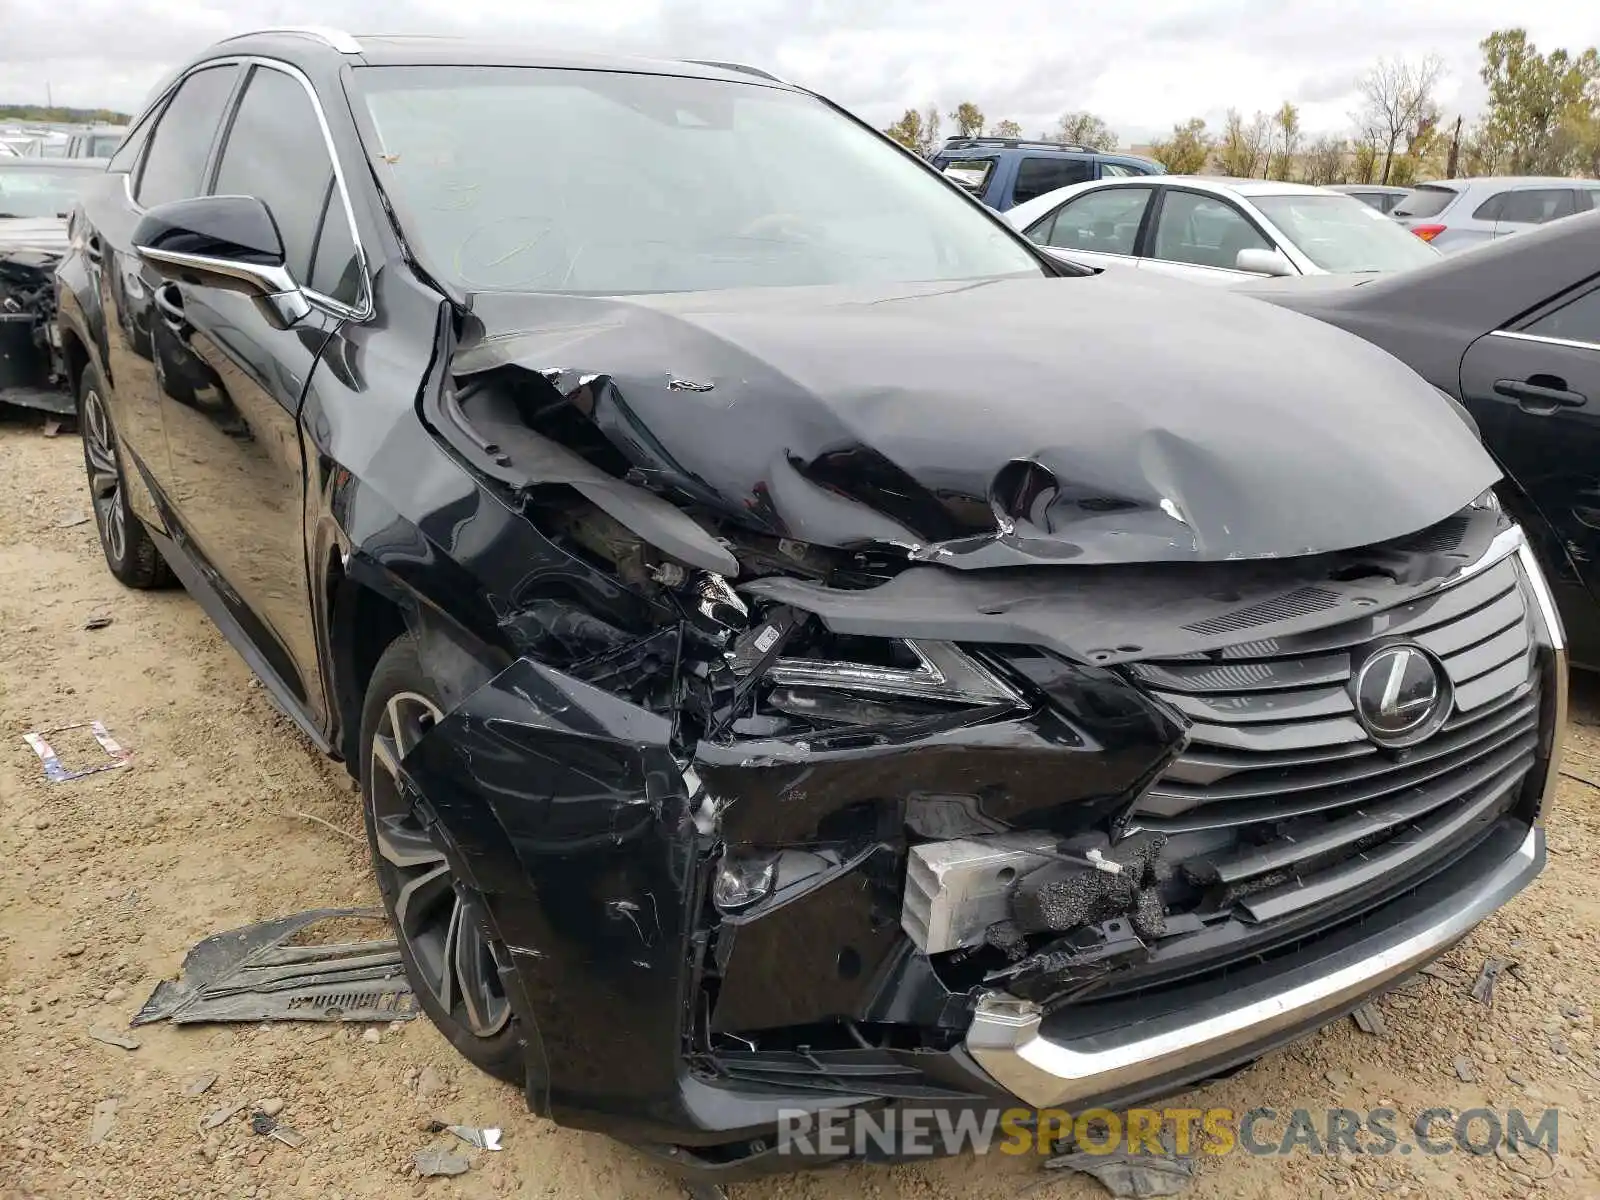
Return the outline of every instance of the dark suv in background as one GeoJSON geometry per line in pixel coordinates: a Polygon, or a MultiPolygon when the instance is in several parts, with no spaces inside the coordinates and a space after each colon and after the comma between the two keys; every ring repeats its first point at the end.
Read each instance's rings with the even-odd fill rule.
{"type": "Polygon", "coordinates": [[[1067,143],[993,137],[951,137],[930,160],[949,179],[974,194],[987,206],[1001,212],[1060,188],[1094,179],[1166,173],[1162,164],[1136,156],[1097,151],[1067,143]]]}
{"type": "Polygon", "coordinates": [[[109,569],[131,587],[181,580],[306,733],[357,777],[377,881],[422,1007],[463,1056],[521,1087],[536,1112],[611,1134],[706,1177],[798,1167],[774,1134],[783,1110],[1126,1104],[1223,1071],[1336,1017],[1444,951],[1539,872],[1564,699],[1563,633],[1523,534],[1493,500],[1498,471],[1453,405],[1414,372],[1357,338],[1304,316],[1176,282],[1055,264],[909,154],[819,97],[747,67],[545,54],[468,41],[262,31],[212,46],[161,87],[74,218],[57,286],[94,510],[109,569]],[[530,127],[542,129],[539,154],[507,154],[530,127]]]}

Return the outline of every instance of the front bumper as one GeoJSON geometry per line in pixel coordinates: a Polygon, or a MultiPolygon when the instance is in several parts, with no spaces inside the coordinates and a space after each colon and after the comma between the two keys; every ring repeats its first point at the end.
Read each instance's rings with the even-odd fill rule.
{"type": "Polygon", "coordinates": [[[1143,1089],[1162,1079],[1193,1080],[1285,1037],[1327,1023],[1445,951],[1540,873],[1546,860],[1544,830],[1534,826],[1515,849],[1468,891],[1445,889],[1408,918],[1362,938],[1347,938],[1312,961],[1299,961],[1288,971],[1261,970],[1256,978],[1191,1003],[1169,995],[1165,1015],[1083,1038],[1050,1029],[1038,1007],[998,991],[981,997],[965,1045],[971,1057],[1012,1094],[1034,1107],[1068,1106],[1143,1089]]]}

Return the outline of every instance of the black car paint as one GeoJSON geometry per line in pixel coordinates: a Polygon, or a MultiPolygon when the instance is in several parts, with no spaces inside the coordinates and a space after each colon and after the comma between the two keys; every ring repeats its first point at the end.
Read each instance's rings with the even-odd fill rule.
{"type": "MultiPolygon", "coordinates": [[[[942,794],[957,785],[999,818],[1056,809],[1071,823],[1117,812],[1163,768],[1182,742],[1182,721],[1130,688],[1110,664],[1136,655],[1150,617],[1100,611],[1095,662],[1069,619],[1053,618],[1066,658],[1007,650],[1001,666],[1029,700],[1021,710],[921,728],[868,746],[677,740],[674,722],[573,675],[594,653],[673,628],[679,656],[694,623],[655,588],[636,586],[550,533],[540,512],[548,497],[499,484],[440,434],[445,394],[479,374],[572,370],[527,332],[504,359],[480,359],[484,336],[607,312],[629,335],[597,338],[578,373],[604,372],[608,397],[645,426],[596,424],[651,484],[686,507],[781,541],[793,535],[868,561],[903,532],[941,561],[1008,550],[1011,562],[1097,562],[1262,557],[1262,589],[1308,569],[1288,557],[1379,542],[1445,518],[1493,481],[1495,470],[1427,387],[1342,336],[1212,299],[1211,336],[1257,320],[1282,336],[1247,368],[1256,396],[1238,394],[1239,335],[1213,350],[1136,342],[1141,312],[1172,312],[1169,292],[1101,277],[832,298],[839,311],[782,297],[746,297],[739,317],[690,298],[595,300],[450,295],[412,261],[367,167],[351,105],[323,105],[370,270],[371,314],[360,319],[322,309],[295,330],[270,330],[245,296],[193,282],[157,312],[163,281],[140,262],[130,240],[138,214],[116,169],[85,208],[91,230],[60,270],[63,321],[75,372],[103,376],[140,511],[185,582],[309,735],[352,765],[364,677],[388,637],[412,631],[448,713],[403,767],[450,860],[514,959],[505,979],[527,1040],[529,1103],[538,1111],[645,1143],[720,1145],[769,1130],[779,1109],[879,1103],[911,1074],[928,1093],[956,1103],[1003,1098],[956,1044],[837,1051],[870,1082],[858,1091],[774,1087],[768,1060],[706,1073],[709,1052],[688,1039],[713,961],[723,974],[715,1025],[729,1031],[824,1019],[958,1031],[967,1009],[900,935],[892,878],[905,847],[906,763],[942,794]],[[1019,457],[1084,483],[1083,523],[1017,540],[994,512],[993,479],[1019,457]],[[717,852],[806,853],[815,871],[762,907],[719,925],[703,898],[717,852]],[[1034,382],[1088,352],[983,328],[1013,318],[1036,340],[1047,316],[1107,339],[1089,395],[1038,396],[1034,382]],[[1322,406],[1389,426],[1380,468],[1329,467],[1303,449],[1302,421],[1315,422],[1326,444],[1348,447],[1361,435],[1320,415],[1322,406]],[[755,481],[770,463],[812,476],[859,526],[789,506],[755,481]],[[715,835],[705,831],[684,773],[685,751],[702,780],[726,800],[715,835]],[[771,970],[796,931],[812,931],[805,989],[771,970]],[[1234,470],[1292,500],[1269,514],[1231,488],[1234,470]],[[824,368],[806,361],[806,337],[848,341],[852,355],[824,368]],[[1307,378],[1305,353],[1337,355],[1337,378],[1307,378]],[[852,330],[866,314],[891,341],[880,353],[852,330]],[[683,413],[716,454],[703,455],[673,432],[683,413]],[[963,340],[929,344],[927,331],[959,315],[963,340]],[[1112,348],[1149,363],[1147,375],[1117,371],[1112,348]],[[747,370],[786,402],[737,385],[747,370]],[[900,312],[922,331],[916,339],[894,328],[900,312]]],[[[340,96],[349,69],[301,38],[263,35],[227,48],[292,64],[322,97],[340,96]]],[[[1225,589],[1194,595],[1193,578],[1146,581],[1196,622],[1240,603],[1225,589]]],[[[997,572],[989,603],[1028,614],[1037,573],[997,572]]]]}
{"type": "Polygon", "coordinates": [[[1338,326],[1384,349],[1465,406],[1479,426],[1485,444],[1508,476],[1500,488],[1537,547],[1558,597],[1576,665],[1600,668],[1600,470],[1600,350],[1506,337],[1600,283],[1595,248],[1600,242],[1600,213],[1573,216],[1397,276],[1300,289],[1291,280],[1249,286],[1239,290],[1338,326]],[[1586,398],[1583,402],[1547,403],[1506,392],[1525,381],[1563,384],[1562,389],[1586,398]]]}

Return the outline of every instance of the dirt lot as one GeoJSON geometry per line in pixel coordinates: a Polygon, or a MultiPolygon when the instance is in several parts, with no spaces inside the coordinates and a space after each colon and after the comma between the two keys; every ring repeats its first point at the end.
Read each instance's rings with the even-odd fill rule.
{"type": "MultiPolygon", "coordinates": [[[[518,1094],[467,1069],[423,1020],[366,1041],[360,1029],[311,1025],[142,1027],[133,1051],[90,1040],[91,1026],[124,1026],[159,980],[175,976],[187,947],[209,933],[316,906],[375,904],[353,790],[341,767],[323,761],[270,702],[198,607],[180,591],[138,594],[122,589],[105,570],[92,524],[63,524],[89,512],[76,437],[45,438],[32,415],[0,414],[0,1198],[289,1197],[651,1197],[675,1194],[669,1179],[602,1137],[562,1130],[526,1114],[518,1094]],[[50,786],[22,733],[98,717],[133,755],[131,767],[50,786]],[[411,1155],[434,1140],[420,1125],[431,1114],[506,1129],[503,1154],[472,1152],[472,1170],[457,1179],[417,1179],[411,1155]],[[196,1122],[220,1105],[270,1097],[283,1101],[281,1117],[308,1137],[298,1151],[253,1135],[242,1113],[205,1138],[196,1122]],[[203,1070],[220,1076],[202,1097],[186,1096],[183,1084],[203,1070]],[[91,1146],[91,1127],[115,1100],[114,1126],[91,1146]],[[97,614],[113,618],[107,628],[84,629],[97,614]]],[[[1398,1108],[1400,1133],[1431,1106],[1563,1109],[1558,1156],[1508,1162],[1494,1155],[1230,1157],[1202,1162],[1194,1197],[1600,1196],[1600,1060],[1591,1005],[1600,994],[1600,847],[1596,789],[1567,778],[1550,819],[1552,865],[1540,882],[1444,960],[1444,969],[1382,1001],[1388,1033],[1371,1037],[1347,1021],[1181,1102],[1195,1107],[1398,1108]],[[1501,980],[1492,1011],[1472,1002],[1466,988],[1490,953],[1520,964],[1501,980]],[[1458,1079],[1457,1057],[1472,1063],[1478,1082],[1458,1079]]],[[[1104,1195],[1092,1180],[1041,1173],[1036,1159],[992,1155],[903,1167],[844,1169],[731,1188],[735,1200],[784,1197],[1057,1198],[1104,1195]]],[[[1567,770],[1600,782],[1600,689],[1580,682],[1567,770]]]]}

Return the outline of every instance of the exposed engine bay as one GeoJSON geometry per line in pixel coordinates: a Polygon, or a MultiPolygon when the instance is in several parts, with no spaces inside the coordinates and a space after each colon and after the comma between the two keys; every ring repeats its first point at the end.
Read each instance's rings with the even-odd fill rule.
{"type": "Polygon", "coordinates": [[[65,390],[68,384],[66,368],[55,338],[56,301],[54,270],[60,254],[50,251],[0,246],[0,402],[65,414],[73,412],[72,400],[65,390]]]}

